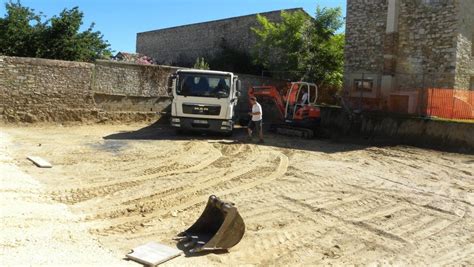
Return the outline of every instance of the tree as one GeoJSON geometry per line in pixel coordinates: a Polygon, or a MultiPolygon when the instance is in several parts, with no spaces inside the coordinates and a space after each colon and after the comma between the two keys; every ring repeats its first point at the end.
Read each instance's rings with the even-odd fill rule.
{"type": "Polygon", "coordinates": [[[255,62],[255,59],[252,54],[247,51],[242,51],[238,49],[233,47],[224,39],[219,43],[220,49],[215,55],[211,56],[209,60],[209,65],[213,68],[211,69],[233,72],[249,74],[260,75],[264,69],[262,65],[255,62]]]}
{"type": "Polygon", "coordinates": [[[199,56],[196,60],[195,65],[194,63],[194,68],[197,69],[208,70],[210,69],[209,65],[202,56],[200,59],[199,56]]]}
{"type": "Polygon", "coordinates": [[[6,4],[7,15],[4,18],[0,18],[0,53],[6,55],[36,57],[37,51],[36,47],[38,39],[41,39],[41,31],[44,27],[41,21],[41,17],[35,14],[33,9],[21,6],[19,3],[14,3],[10,2],[6,4]]]}
{"type": "Polygon", "coordinates": [[[83,18],[84,14],[76,7],[69,10],[65,9],[58,16],[42,21],[43,16],[40,14],[35,14],[34,10],[23,6],[18,2],[10,2],[6,2],[6,7],[7,13],[4,18],[0,18],[0,53],[12,56],[40,57],[45,58],[80,61],[92,61],[99,58],[109,57],[111,53],[108,42],[103,40],[102,34],[98,31],[93,30],[94,24],[92,23],[88,29],[81,32],[80,27],[83,23],[83,18]]]}
{"type": "Polygon", "coordinates": [[[278,23],[271,22],[266,18],[262,16],[258,16],[259,27],[252,28],[258,39],[255,54],[257,61],[272,72],[274,76],[296,80],[307,80],[316,82],[318,85],[342,87],[343,61],[344,35],[336,32],[343,26],[342,10],[339,8],[323,8],[317,7],[315,18],[312,18],[302,11],[290,12],[292,13],[282,11],[281,16],[282,21],[278,23]]]}

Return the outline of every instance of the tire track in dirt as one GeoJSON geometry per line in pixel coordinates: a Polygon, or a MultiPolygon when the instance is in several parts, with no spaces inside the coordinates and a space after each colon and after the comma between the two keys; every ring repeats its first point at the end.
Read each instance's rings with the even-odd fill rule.
{"type": "Polygon", "coordinates": [[[241,168],[225,175],[224,172],[214,172],[209,175],[203,175],[197,174],[197,179],[190,179],[186,180],[187,184],[180,186],[173,184],[166,190],[130,200],[126,200],[120,199],[120,203],[128,205],[128,207],[122,207],[122,210],[115,210],[111,213],[104,213],[93,218],[108,218],[110,219],[122,216],[131,216],[151,213],[160,208],[178,203],[184,199],[189,195],[199,194],[203,190],[213,187],[218,184],[246,175],[255,171],[255,169],[241,168]],[[216,175],[221,178],[216,179],[216,175]]]}
{"type": "MultiPolygon", "coordinates": [[[[94,218],[116,218],[122,216],[130,216],[134,214],[139,214],[150,213],[164,205],[167,199],[179,199],[185,197],[187,193],[194,191],[195,195],[199,191],[220,183],[240,177],[241,177],[255,170],[238,166],[224,170],[213,170],[212,165],[216,162],[227,160],[224,156],[220,158],[204,168],[199,172],[189,173],[186,177],[182,179],[178,176],[169,179],[164,181],[160,180],[159,188],[152,194],[143,195],[142,191],[148,188],[153,188],[153,184],[142,184],[140,188],[136,188],[132,191],[128,190],[122,195],[114,195],[112,199],[107,199],[107,205],[111,207],[109,211],[105,210],[101,210],[101,214],[91,217],[94,218]],[[128,206],[118,211],[114,205],[128,206]],[[141,196],[130,199],[130,196],[136,196],[141,194],[141,196]],[[216,180],[216,176],[221,178],[216,180]],[[204,175],[201,173],[209,173],[204,175]]],[[[245,160],[249,162],[257,162],[261,155],[257,154],[245,154],[245,160]]],[[[253,152],[249,149],[248,153],[253,152]]]]}
{"type": "MultiPolygon", "coordinates": [[[[129,179],[122,179],[125,180],[129,180],[128,182],[116,183],[118,182],[97,184],[93,187],[77,188],[70,189],[63,191],[59,191],[51,192],[52,198],[53,200],[69,204],[74,204],[99,197],[107,196],[114,193],[125,190],[127,195],[133,194],[133,187],[137,187],[151,180],[154,180],[161,177],[180,174],[204,169],[219,159],[223,155],[216,149],[209,158],[205,159],[194,165],[187,165],[181,166],[175,163],[164,167],[158,167],[152,171],[148,170],[143,171],[143,175],[139,176],[133,180],[129,179]]],[[[169,186],[176,183],[170,182],[169,186]]]]}
{"type": "MultiPolygon", "coordinates": [[[[313,220],[317,223],[325,214],[324,219],[332,223],[333,226],[339,225],[344,228],[348,230],[351,234],[356,233],[362,231],[366,232],[368,236],[372,236],[376,239],[384,240],[385,239],[389,239],[393,242],[386,242],[389,244],[396,244],[396,247],[401,247],[407,244],[407,241],[399,236],[390,233],[374,227],[364,222],[354,221],[350,220],[350,216],[341,217],[331,213],[332,211],[315,207],[314,207],[299,200],[289,197],[282,196],[282,199],[288,203],[285,206],[287,209],[300,211],[300,214],[305,217],[313,220]]],[[[376,243],[381,246],[385,246],[381,243],[381,244],[376,243]]]]}
{"type": "Polygon", "coordinates": [[[301,249],[310,247],[319,236],[319,233],[315,232],[309,233],[305,232],[301,227],[288,227],[275,230],[268,231],[264,229],[254,232],[246,233],[246,239],[239,246],[244,246],[248,249],[233,256],[238,259],[242,259],[244,263],[246,258],[250,258],[259,259],[252,264],[267,265],[272,263],[284,254],[290,254],[301,249]]]}
{"type": "Polygon", "coordinates": [[[426,205],[416,205],[415,203],[407,201],[402,201],[398,198],[385,194],[383,201],[375,201],[379,197],[369,190],[364,190],[359,192],[369,197],[370,201],[358,200],[354,203],[361,204],[371,203],[368,209],[363,209],[363,212],[356,214],[351,214],[350,210],[361,210],[356,206],[345,208],[338,208],[338,206],[327,206],[323,208],[336,216],[345,216],[355,222],[359,221],[361,223],[369,225],[383,232],[411,243],[427,238],[437,233],[446,229],[460,218],[453,213],[426,208],[426,205]],[[384,211],[385,206],[393,206],[384,211]]]}
{"type": "Polygon", "coordinates": [[[440,253],[435,256],[432,260],[436,265],[443,266],[474,266],[474,244],[471,243],[464,246],[463,247],[453,248],[452,247],[446,250],[446,253],[440,253]]]}
{"type": "MultiPolygon", "coordinates": [[[[153,224],[152,222],[158,218],[171,212],[171,211],[184,210],[203,202],[205,203],[208,197],[208,193],[199,194],[181,204],[177,205],[176,204],[177,197],[184,197],[197,189],[201,190],[205,188],[209,188],[219,183],[237,178],[240,176],[235,173],[232,175],[223,177],[214,181],[210,187],[208,184],[196,188],[190,189],[186,193],[180,192],[175,198],[162,203],[163,209],[153,213],[150,217],[144,218],[138,215],[127,218],[127,222],[118,225],[114,225],[104,228],[95,229],[94,232],[107,235],[116,233],[129,232],[134,232],[148,224],[153,224]]],[[[276,155],[280,161],[275,171],[267,176],[248,183],[242,184],[236,187],[218,192],[215,194],[221,197],[233,193],[248,189],[273,180],[281,176],[286,172],[288,165],[288,158],[282,154],[276,155]]],[[[244,175],[250,171],[242,171],[244,175]]],[[[264,154],[270,155],[273,153],[261,153],[264,154]]],[[[263,158],[263,154],[259,156],[263,158]]]]}
{"type": "MultiPolygon", "coordinates": [[[[235,202],[247,226],[245,238],[230,254],[176,259],[183,264],[194,262],[200,265],[222,264],[295,265],[366,265],[371,264],[430,265],[435,264],[472,265],[474,235],[472,189],[472,161],[470,157],[405,147],[365,148],[359,147],[347,149],[347,145],[295,140],[281,140],[276,137],[271,142],[282,142],[277,145],[229,144],[193,140],[189,142],[169,140],[137,143],[131,141],[127,148],[117,153],[83,150],[83,141],[70,142],[62,141],[60,146],[72,145],[64,152],[59,147],[49,148],[57,159],[77,149],[81,152],[70,156],[71,161],[80,163],[37,173],[49,189],[60,190],[60,196],[86,195],[69,208],[91,215],[87,221],[82,221],[80,225],[98,230],[101,242],[121,253],[136,244],[153,239],[173,244],[168,238],[189,226],[200,214],[209,194],[228,193],[220,197],[235,202]],[[279,153],[283,153],[292,163],[283,174],[270,181],[264,180],[274,173],[282,161],[279,153]],[[217,150],[222,155],[207,166],[189,171],[181,170],[191,168],[201,160],[211,160],[217,150]],[[215,183],[215,179],[231,176],[244,169],[248,171],[238,176],[215,183]],[[155,149],[172,151],[159,157],[154,154],[155,149]],[[140,204],[146,204],[143,210],[126,210],[140,204]],[[249,166],[257,157],[257,165],[249,166]],[[53,183],[65,183],[59,188],[53,183]],[[93,219],[96,213],[103,217],[93,219]],[[87,158],[83,165],[80,158],[87,158]],[[112,213],[125,210],[124,214],[112,213]]],[[[25,143],[17,156],[31,149],[31,139],[23,132],[25,143]]],[[[62,201],[70,204],[71,198],[62,201]]]]}
{"type": "MultiPolygon", "coordinates": [[[[135,170],[142,170],[147,168],[150,162],[154,162],[158,160],[166,158],[168,161],[172,161],[180,156],[182,151],[181,147],[193,145],[197,148],[197,144],[193,144],[193,142],[185,142],[177,146],[170,147],[163,151],[158,150],[152,155],[145,154],[146,152],[145,148],[138,147],[130,153],[124,154],[119,154],[109,158],[99,157],[90,157],[90,154],[96,154],[104,151],[95,149],[83,154],[86,156],[80,156],[70,157],[74,150],[70,153],[66,153],[63,158],[65,168],[66,167],[77,167],[75,165],[80,162],[88,164],[94,163],[101,165],[101,172],[93,174],[91,178],[98,181],[106,180],[110,177],[109,173],[118,173],[116,180],[128,181],[131,176],[137,176],[144,175],[141,173],[135,173],[135,170]],[[128,176],[121,178],[123,173],[130,173],[128,176]]],[[[101,185],[100,181],[97,185],[101,185]]]]}
{"type": "Polygon", "coordinates": [[[421,239],[416,250],[409,252],[412,259],[413,259],[417,262],[422,262],[427,265],[454,266],[472,266],[474,262],[474,233],[471,231],[462,235],[459,235],[459,231],[463,229],[474,229],[474,224],[471,220],[463,218],[453,223],[447,227],[428,236],[427,238],[421,239]]]}

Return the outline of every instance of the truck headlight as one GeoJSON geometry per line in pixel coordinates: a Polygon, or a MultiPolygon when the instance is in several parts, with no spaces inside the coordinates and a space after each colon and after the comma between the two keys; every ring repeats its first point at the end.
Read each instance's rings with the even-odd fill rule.
{"type": "Polygon", "coordinates": [[[229,121],[223,121],[222,124],[224,126],[231,126],[231,122],[229,121]]]}
{"type": "Polygon", "coordinates": [[[172,118],[172,122],[177,123],[181,122],[180,121],[180,119],[178,118],[172,118]]]}

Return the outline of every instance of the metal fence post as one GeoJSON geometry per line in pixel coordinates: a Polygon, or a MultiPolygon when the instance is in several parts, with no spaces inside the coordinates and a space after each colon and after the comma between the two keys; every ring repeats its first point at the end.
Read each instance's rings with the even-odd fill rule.
{"type": "Polygon", "coordinates": [[[425,76],[423,72],[422,75],[422,79],[421,94],[419,102],[419,116],[424,116],[426,112],[425,110],[426,108],[427,102],[427,98],[425,101],[425,76]]]}
{"type": "Polygon", "coordinates": [[[362,73],[362,86],[360,87],[359,88],[360,93],[359,98],[359,110],[361,113],[362,109],[362,101],[363,93],[364,83],[365,77],[365,73],[362,73]]]}
{"type": "Polygon", "coordinates": [[[431,98],[430,104],[429,107],[429,116],[431,119],[432,115],[432,107],[434,95],[433,94],[433,90],[435,89],[431,88],[431,94],[429,94],[431,98]]]}
{"type": "Polygon", "coordinates": [[[452,93],[452,104],[451,119],[455,118],[454,117],[454,113],[455,99],[455,95],[456,91],[455,89],[451,89],[453,90],[452,93]]]}

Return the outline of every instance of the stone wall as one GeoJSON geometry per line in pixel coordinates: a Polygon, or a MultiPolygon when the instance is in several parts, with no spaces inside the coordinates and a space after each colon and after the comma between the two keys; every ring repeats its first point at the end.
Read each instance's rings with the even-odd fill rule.
{"type": "Polygon", "coordinates": [[[472,44],[474,24],[474,1],[469,0],[347,0],[347,7],[345,65],[345,92],[350,92],[352,88],[354,79],[360,78],[361,74],[374,76],[374,92],[365,94],[369,97],[388,97],[392,92],[409,91],[417,92],[421,88],[445,88],[468,89],[470,79],[474,70],[472,50],[472,44]],[[389,14],[389,10],[393,5],[395,12],[389,14]],[[385,79],[378,82],[383,75],[385,79]],[[376,92],[381,90],[382,94],[376,92]]]}
{"type": "Polygon", "coordinates": [[[474,78],[474,8],[474,1],[470,0],[471,1],[462,1],[459,6],[460,14],[458,17],[458,31],[459,33],[457,39],[458,44],[457,55],[456,75],[455,86],[457,88],[468,88],[472,90],[470,87],[470,80],[474,78]]]}
{"type": "Polygon", "coordinates": [[[373,73],[380,73],[383,68],[384,58],[384,42],[388,8],[387,1],[347,0],[346,31],[345,60],[345,69],[346,73],[360,72],[373,73]]]}
{"type": "MultiPolygon", "coordinates": [[[[457,28],[458,6],[454,0],[445,0],[444,3],[421,3],[421,1],[406,1],[400,1],[399,30],[399,37],[396,72],[403,74],[424,74],[432,76],[424,82],[432,83],[436,87],[453,88],[455,75],[457,43],[456,44],[457,28]]],[[[412,80],[418,81],[422,82],[420,77],[415,76],[410,79],[397,79],[398,87],[403,89],[411,87],[412,80]],[[410,84],[405,86],[405,82],[410,84]]]]}
{"type": "Polygon", "coordinates": [[[347,0],[346,30],[345,61],[344,91],[353,94],[353,83],[354,79],[370,78],[374,80],[374,90],[371,92],[363,92],[364,96],[371,97],[375,97],[379,94],[381,75],[384,65],[384,43],[388,6],[386,1],[347,0]]]}
{"type": "Polygon", "coordinates": [[[12,122],[17,121],[33,122],[40,121],[73,121],[92,116],[91,112],[94,110],[94,104],[93,95],[90,89],[90,83],[94,67],[93,64],[40,59],[9,57],[0,57],[0,114],[5,119],[12,122]]]}
{"type": "MultiPolygon", "coordinates": [[[[203,57],[208,58],[214,55],[220,50],[220,46],[223,40],[230,46],[235,49],[249,52],[254,46],[256,42],[256,38],[250,27],[258,26],[255,14],[251,15],[200,23],[140,33],[137,33],[136,52],[152,57],[161,64],[173,65],[176,64],[183,66],[188,65],[192,66],[198,57],[203,57]]],[[[281,21],[280,15],[282,11],[274,11],[272,12],[260,13],[271,21],[277,22],[281,21]]],[[[299,9],[284,10],[291,12],[299,9]]]]}
{"type": "MultiPolygon", "coordinates": [[[[99,61],[94,64],[32,58],[2,57],[0,59],[0,121],[15,122],[72,122],[125,121],[150,120],[159,118],[162,112],[169,108],[170,100],[167,91],[167,82],[168,76],[176,71],[178,67],[141,65],[106,61],[99,61]]],[[[243,112],[247,112],[247,89],[253,85],[272,84],[277,85],[281,82],[268,78],[249,75],[239,75],[244,91],[239,106],[243,112]]]]}
{"type": "Polygon", "coordinates": [[[344,140],[346,139],[353,140],[370,145],[409,145],[447,150],[455,152],[470,153],[474,152],[474,124],[468,123],[429,120],[421,118],[408,117],[380,112],[365,112],[350,120],[343,108],[325,107],[321,109],[321,129],[326,135],[335,139],[344,140]]]}
{"type": "Polygon", "coordinates": [[[176,69],[170,67],[135,65],[113,62],[99,62],[95,64],[31,58],[7,57],[0,57],[0,120],[11,122],[77,122],[118,120],[122,121],[151,119],[159,117],[159,112],[169,104],[169,98],[166,92],[166,77],[176,69]]]}
{"type": "Polygon", "coordinates": [[[119,95],[138,96],[162,96],[167,95],[167,79],[170,73],[174,72],[178,69],[177,67],[153,65],[141,65],[126,63],[111,61],[100,60],[95,63],[93,90],[97,92],[119,95]]]}
{"type": "Polygon", "coordinates": [[[167,91],[167,80],[169,75],[175,72],[178,68],[169,66],[141,65],[126,63],[122,63],[107,61],[97,61],[93,73],[92,89],[94,93],[94,100],[97,107],[106,111],[159,112],[165,108],[169,103],[169,99],[167,91]]]}

